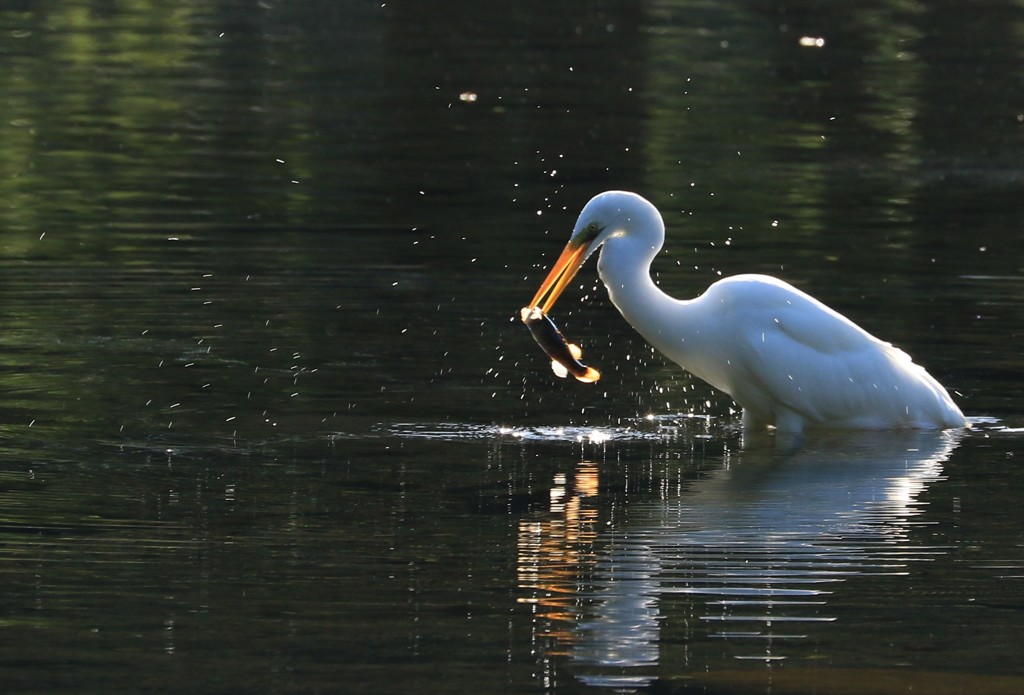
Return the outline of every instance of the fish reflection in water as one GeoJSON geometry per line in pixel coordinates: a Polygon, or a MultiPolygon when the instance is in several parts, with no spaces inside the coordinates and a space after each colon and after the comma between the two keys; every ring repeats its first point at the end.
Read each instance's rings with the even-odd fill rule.
{"type": "Polygon", "coordinates": [[[787,646],[836,621],[827,609],[838,584],[860,574],[906,574],[909,562],[942,551],[913,546],[909,533],[922,509],[918,496],[941,475],[942,465],[959,443],[960,432],[885,433],[846,434],[836,441],[781,456],[754,450],[734,455],[727,465],[686,484],[679,494],[656,500],[630,501],[628,520],[606,528],[598,523],[599,464],[580,462],[574,476],[560,475],[553,481],[549,513],[520,524],[518,546],[518,581],[542,626],[539,650],[568,659],[579,679],[594,687],[642,687],[657,678],[662,620],[662,606],[669,598],[691,602],[685,637],[689,663],[672,662],[678,669],[706,668],[697,661],[701,643],[715,642],[735,659],[785,660],[787,646]]]}

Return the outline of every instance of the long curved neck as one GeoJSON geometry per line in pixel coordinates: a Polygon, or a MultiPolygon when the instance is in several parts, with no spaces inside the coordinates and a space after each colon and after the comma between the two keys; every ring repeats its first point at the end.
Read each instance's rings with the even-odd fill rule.
{"type": "Polygon", "coordinates": [[[598,266],[600,276],[607,288],[612,301],[622,315],[655,349],[679,364],[688,371],[719,389],[731,394],[734,390],[720,347],[720,337],[716,337],[713,323],[708,322],[708,304],[699,298],[692,300],[679,300],[668,295],[655,285],[650,274],[650,265],[660,245],[654,246],[639,239],[624,236],[609,239],[602,250],[598,266]]]}
{"type": "Polygon", "coordinates": [[[671,348],[669,344],[670,337],[663,332],[665,316],[679,316],[684,313],[688,302],[672,298],[655,285],[650,273],[650,266],[661,244],[654,245],[639,238],[628,236],[610,237],[603,246],[598,262],[598,272],[609,293],[610,299],[626,320],[650,343],[658,350],[664,352],[671,348]]]}

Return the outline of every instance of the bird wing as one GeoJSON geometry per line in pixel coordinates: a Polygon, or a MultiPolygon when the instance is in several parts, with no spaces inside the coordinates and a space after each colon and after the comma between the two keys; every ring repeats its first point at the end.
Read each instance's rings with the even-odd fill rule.
{"type": "Polygon", "coordinates": [[[739,375],[730,392],[740,405],[768,414],[778,412],[780,405],[812,422],[839,422],[868,416],[873,421],[860,423],[867,425],[901,418],[904,398],[899,389],[912,386],[906,376],[924,371],[915,365],[906,353],[876,338],[830,308],[782,281],[762,276],[738,276],[727,286],[732,326],[739,327],[731,353],[739,375]]]}

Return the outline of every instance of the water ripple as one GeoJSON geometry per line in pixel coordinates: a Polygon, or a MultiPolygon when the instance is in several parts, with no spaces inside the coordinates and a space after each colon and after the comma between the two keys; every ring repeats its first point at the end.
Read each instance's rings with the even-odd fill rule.
{"type": "Polygon", "coordinates": [[[376,432],[389,436],[447,441],[484,440],[512,440],[550,442],[568,442],[598,444],[609,442],[650,441],[671,441],[685,435],[702,435],[711,424],[710,418],[704,416],[674,415],[654,415],[629,420],[622,426],[599,426],[577,425],[552,426],[548,425],[524,426],[451,422],[403,422],[377,425],[376,432]]]}

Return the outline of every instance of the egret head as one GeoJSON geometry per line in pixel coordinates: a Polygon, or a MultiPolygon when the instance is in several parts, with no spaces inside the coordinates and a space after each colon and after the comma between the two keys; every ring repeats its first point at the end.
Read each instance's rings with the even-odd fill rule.
{"type": "Polygon", "coordinates": [[[546,314],[589,256],[606,242],[613,238],[644,236],[657,251],[664,239],[664,225],[659,212],[650,202],[636,194],[623,191],[607,191],[592,198],[583,209],[578,218],[568,243],[537,292],[530,306],[539,306],[546,314]]]}

